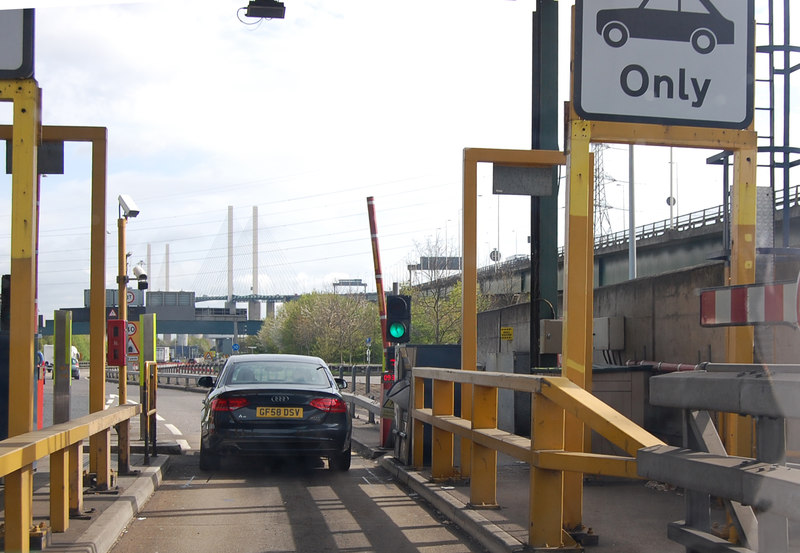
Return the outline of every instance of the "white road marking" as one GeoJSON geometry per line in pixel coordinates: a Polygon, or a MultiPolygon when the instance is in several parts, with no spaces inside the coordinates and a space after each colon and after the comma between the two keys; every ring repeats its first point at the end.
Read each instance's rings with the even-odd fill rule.
{"type": "Polygon", "coordinates": [[[176,441],[180,447],[182,451],[185,450],[191,450],[191,448],[188,442],[188,441],[181,439],[177,439],[176,441]]]}
{"type": "Polygon", "coordinates": [[[162,422],[166,421],[165,420],[161,415],[157,414],[156,415],[156,420],[162,422]]]}
{"type": "Polygon", "coordinates": [[[178,428],[173,425],[169,423],[163,425],[174,435],[180,436],[182,433],[178,428]]]}

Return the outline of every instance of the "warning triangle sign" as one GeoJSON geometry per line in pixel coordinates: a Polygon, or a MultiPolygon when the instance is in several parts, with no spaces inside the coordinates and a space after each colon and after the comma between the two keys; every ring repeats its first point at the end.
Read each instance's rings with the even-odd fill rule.
{"type": "Polygon", "coordinates": [[[116,311],[112,308],[109,312],[108,314],[108,318],[113,318],[117,317],[116,311]]]}
{"type": "Polygon", "coordinates": [[[140,354],[138,348],[132,338],[129,337],[127,340],[126,351],[127,355],[131,356],[135,356],[140,354]]]}

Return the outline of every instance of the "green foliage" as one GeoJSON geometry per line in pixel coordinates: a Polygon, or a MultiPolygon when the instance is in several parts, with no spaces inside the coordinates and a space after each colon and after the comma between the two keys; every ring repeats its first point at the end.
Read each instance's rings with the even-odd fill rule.
{"type": "MultiPolygon", "coordinates": [[[[403,292],[412,296],[412,342],[420,344],[452,344],[461,342],[462,334],[462,285],[461,280],[439,286],[432,286],[407,288],[403,292]]],[[[477,297],[477,308],[479,312],[488,308],[489,302],[488,298],[482,294],[477,297]]]]}
{"type": "Polygon", "coordinates": [[[380,344],[380,327],[376,305],[367,301],[363,295],[343,295],[328,293],[311,293],[285,304],[275,319],[267,318],[254,342],[260,352],[290,353],[315,355],[333,363],[365,363],[365,339],[371,337],[373,344],[380,344]]]}
{"type": "Polygon", "coordinates": [[[72,345],[76,347],[80,355],[80,361],[90,361],[90,335],[78,335],[72,334],[72,345]]]}

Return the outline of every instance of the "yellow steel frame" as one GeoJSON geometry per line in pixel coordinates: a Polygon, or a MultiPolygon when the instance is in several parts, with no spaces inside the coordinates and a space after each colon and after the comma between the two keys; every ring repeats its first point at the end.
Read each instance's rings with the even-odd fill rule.
{"type": "MultiPolygon", "coordinates": [[[[751,130],[736,130],[589,121],[582,120],[570,109],[571,115],[568,127],[568,173],[567,184],[568,212],[565,263],[564,323],[563,342],[563,375],[583,388],[591,389],[593,257],[593,234],[591,230],[593,207],[593,199],[591,178],[593,171],[589,148],[592,142],[723,149],[734,151],[734,168],[731,275],[729,284],[748,284],[755,281],[755,207],[756,133],[751,130]]],[[[571,530],[582,525],[582,485],[578,474],[566,478],[564,497],[564,527],[571,530]]],[[[729,329],[728,362],[752,363],[753,333],[751,326],[729,329]]],[[[736,454],[750,456],[746,447],[751,441],[746,433],[749,426],[739,418],[731,416],[727,425],[738,430],[730,432],[733,439],[738,438],[740,444],[736,454]]],[[[578,452],[583,451],[584,432],[567,417],[567,450],[578,452]]]]}
{"type": "MultiPolygon", "coordinates": [[[[476,370],[477,365],[477,163],[489,163],[525,167],[549,167],[565,164],[565,157],[562,152],[546,150],[522,150],[466,148],[463,154],[463,210],[462,233],[463,248],[462,299],[462,326],[461,365],[464,370],[476,370]]],[[[496,402],[486,401],[476,408],[472,405],[473,393],[470,383],[464,383],[461,389],[461,415],[468,420],[473,420],[476,416],[481,420],[496,418],[496,402]]],[[[487,457],[489,453],[483,450],[474,451],[469,440],[461,440],[461,476],[472,476],[471,466],[476,462],[484,465],[492,461],[487,457]]],[[[489,497],[480,497],[480,503],[489,497]]]]}
{"type": "MultiPolygon", "coordinates": [[[[40,126],[42,140],[51,141],[89,142],[92,146],[91,177],[91,238],[90,295],[90,412],[102,411],[105,406],[105,331],[106,317],[105,272],[106,228],[107,128],[101,127],[60,126],[40,126]]],[[[110,451],[110,430],[92,436],[90,443],[90,470],[97,474],[97,485],[99,489],[107,488],[111,474],[110,451]]],[[[13,126],[0,125],[0,139],[9,140],[16,132],[17,120],[13,126]]],[[[23,414],[22,410],[12,411],[13,415],[9,420],[32,420],[23,414]]],[[[19,167],[28,167],[26,163],[16,164],[17,149],[15,142],[14,175],[19,167]]],[[[0,80],[0,101],[6,96],[5,82],[0,80]]],[[[32,387],[30,394],[11,394],[32,401],[32,387]]],[[[33,330],[29,333],[31,357],[33,354],[33,330]]],[[[21,386],[32,386],[27,377],[21,386]]],[[[12,263],[12,288],[14,285],[14,268],[12,263]]],[[[19,305],[16,291],[13,303],[19,305]]],[[[26,366],[33,366],[32,358],[26,366]]],[[[20,283],[16,289],[23,290],[20,283]]],[[[15,348],[12,344],[12,357],[15,348]]],[[[11,319],[17,324],[18,319],[11,319]]],[[[16,84],[20,81],[10,81],[16,84]]]]}
{"type": "MultiPolygon", "coordinates": [[[[36,254],[38,187],[37,152],[41,141],[40,104],[41,92],[35,79],[0,81],[0,101],[13,101],[13,126],[9,135],[13,145],[12,161],[11,282],[14,298],[11,304],[9,342],[9,436],[17,436],[31,431],[33,418],[33,395],[34,337],[36,330],[36,254]]],[[[32,520],[29,500],[32,495],[32,465],[26,464],[7,476],[5,484],[5,521],[6,535],[5,548],[10,551],[29,550],[28,534],[32,520]]]]}
{"type": "MultiPolygon", "coordinates": [[[[529,166],[567,165],[567,212],[562,376],[584,392],[580,399],[592,405],[591,386],[593,300],[593,161],[589,150],[591,142],[709,148],[716,148],[734,151],[735,164],[733,202],[731,284],[748,284],[754,282],[755,240],[755,198],[756,134],[752,131],[587,121],[579,119],[571,109],[567,129],[567,154],[551,151],[465,149],[463,168],[463,261],[462,316],[463,324],[461,364],[464,371],[474,371],[477,364],[477,164],[482,162],[529,166]]],[[[543,442],[560,444],[564,451],[556,453],[538,453],[533,459],[539,469],[532,474],[532,482],[548,492],[532,495],[532,510],[543,513],[555,504],[561,505],[562,528],[571,530],[582,527],[582,476],[576,468],[586,467],[587,472],[596,471],[599,465],[618,474],[633,475],[633,461],[607,460],[586,452],[584,424],[600,426],[613,437],[621,438],[604,409],[599,419],[576,405],[576,391],[558,385],[560,400],[568,403],[561,428],[562,443],[550,436],[540,438],[543,442]],[[564,471],[571,467],[567,476],[548,478],[553,467],[544,463],[554,463],[564,471]]],[[[487,399],[486,390],[474,390],[472,381],[449,376],[462,383],[462,417],[454,417],[448,394],[434,392],[434,406],[430,411],[420,406],[419,398],[415,400],[415,415],[424,423],[441,422],[434,426],[433,477],[447,477],[453,473],[452,434],[461,436],[461,475],[472,477],[477,486],[471,493],[471,501],[483,503],[494,501],[492,478],[471,475],[473,466],[492,467],[492,458],[484,447],[496,432],[491,421],[496,418],[496,400],[487,399]]],[[[731,329],[728,349],[730,362],[752,362],[752,329],[731,329]]],[[[564,541],[561,530],[532,530],[532,544],[552,544],[556,537],[564,541]]],[[[626,426],[620,446],[633,453],[628,446],[641,443],[641,431],[626,426]]],[[[543,401],[533,413],[540,413],[539,421],[554,420],[553,408],[543,401]]],[[[507,437],[494,444],[501,448],[514,448],[515,439],[507,437]]],[[[414,462],[419,467],[422,458],[421,444],[414,442],[414,462]]],[[[434,390],[445,389],[448,385],[434,381],[434,390]]]]}
{"type": "MultiPolygon", "coordinates": [[[[0,81],[0,101],[13,101],[13,125],[0,125],[0,138],[13,141],[11,253],[11,286],[14,291],[14,300],[11,306],[9,400],[9,437],[31,432],[33,416],[33,381],[31,372],[34,365],[34,337],[36,330],[36,244],[38,233],[38,186],[37,153],[41,140],[91,140],[93,144],[92,253],[91,286],[91,387],[90,405],[91,411],[103,411],[106,384],[103,377],[105,342],[105,165],[106,152],[105,129],[101,129],[103,139],[97,140],[98,129],[67,127],[41,127],[41,91],[34,79],[0,81]]],[[[5,504],[5,550],[28,552],[29,548],[28,534],[31,526],[32,466],[25,465],[6,475],[5,504]]],[[[94,436],[93,454],[102,455],[105,460],[97,469],[98,486],[106,485],[110,477],[110,433],[106,428],[100,441],[94,436]]],[[[57,468],[72,461],[56,458],[57,468]]],[[[57,482],[58,488],[64,490],[63,482],[57,482]]],[[[57,520],[56,525],[64,525],[64,520],[57,520]]]]}
{"type": "MultiPolygon", "coordinates": [[[[562,497],[565,473],[584,473],[637,479],[635,454],[641,448],[664,443],[567,378],[429,368],[415,368],[413,372],[414,406],[413,414],[415,429],[412,439],[412,457],[416,466],[421,467],[423,455],[422,426],[429,423],[440,440],[451,443],[454,435],[471,442],[474,449],[491,451],[494,457],[499,452],[531,464],[529,544],[535,547],[571,547],[575,541],[563,530],[562,497]],[[497,419],[487,416],[500,388],[530,393],[532,397],[532,440],[497,429],[497,419]],[[567,413],[627,452],[631,456],[614,456],[570,451],[565,448],[564,423],[567,413]],[[453,415],[451,411],[437,412],[435,395],[437,389],[451,390],[455,382],[472,387],[474,406],[489,405],[487,409],[477,408],[481,418],[471,420],[453,415]],[[434,399],[432,407],[426,407],[423,394],[425,379],[433,380],[434,399]]],[[[470,501],[473,505],[496,504],[496,464],[486,463],[470,478],[470,501]],[[485,471],[491,471],[490,475],[476,476],[485,471]]],[[[448,467],[440,460],[437,471],[446,475],[448,467]]],[[[432,446],[435,461],[437,445],[432,446]]]]}

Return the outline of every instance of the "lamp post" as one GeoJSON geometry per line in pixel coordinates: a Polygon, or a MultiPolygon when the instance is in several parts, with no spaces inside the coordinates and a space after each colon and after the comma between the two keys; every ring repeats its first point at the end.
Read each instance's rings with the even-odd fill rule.
{"type": "MultiPolygon", "coordinates": [[[[126,231],[127,219],[138,215],[139,211],[132,199],[128,195],[119,195],[118,242],[118,319],[127,321],[127,285],[128,281],[127,270],[126,231]]],[[[118,435],[119,450],[118,455],[118,470],[121,475],[130,473],[130,448],[129,419],[119,422],[118,435]]],[[[118,387],[119,405],[127,405],[127,357],[119,368],[118,387]]]]}

